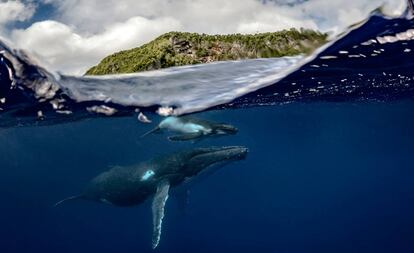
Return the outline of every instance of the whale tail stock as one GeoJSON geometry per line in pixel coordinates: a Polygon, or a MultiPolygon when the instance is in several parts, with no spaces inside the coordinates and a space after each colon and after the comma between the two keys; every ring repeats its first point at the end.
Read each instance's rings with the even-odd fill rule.
{"type": "Polygon", "coordinates": [[[57,207],[68,201],[80,199],[83,197],[80,195],[75,195],[77,196],[72,196],[59,201],[60,202],[55,203],[54,206],[55,207],[57,207]]]}

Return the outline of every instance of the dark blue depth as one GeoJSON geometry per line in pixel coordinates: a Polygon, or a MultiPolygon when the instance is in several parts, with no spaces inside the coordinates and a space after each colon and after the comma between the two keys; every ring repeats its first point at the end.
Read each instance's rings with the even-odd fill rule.
{"type": "Polygon", "coordinates": [[[58,208],[52,208],[56,201],[79,192],[90,179],[112,165],[128,165],[157,155],[195,146],[246,145],[251,151],[245,161],[228,165],[192,188],[186,217],[182,215],[173,193],[168,203],[161,242],[156,252],[344,252],[414,252],[414,172],[413,168],[414,132],[414,103],[411,99],[384,103],[299,103],[280,106],[204,112],[197,117],[232,123],[241,130],[237,135],[202,141],[196,144],[186,143],[173,143],[166,140],[166,135],[154,135],[144,139],[138,137],[153,126],[138,123],[133,117],[91,119],[68,124],[38,127],[0,129],[0,200],[1,206],[0,225],[0,251],[6,253],[25,252],[98,253],[115,252],[151,252],[151,218],[150,202],[131,208],[112,207],[84,201],[70,202],[58,208]]]}

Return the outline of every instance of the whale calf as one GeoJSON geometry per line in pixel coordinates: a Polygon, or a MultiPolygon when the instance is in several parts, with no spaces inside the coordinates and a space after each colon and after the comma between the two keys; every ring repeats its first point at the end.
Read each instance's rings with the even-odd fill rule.
{"type": "Polygon", "coordinates": [[[157,127],[142,135],[142,138],[150,134],[164,130],[167,130],[180,133],[177,135],[168,137],[169,140],[174,141],[183,141],[199,139],[203,137],[212,136],[227,135],[236,134],[238,131],[238,129],[232,125],[205,120],[188,116],[177,117],[175,116],[171,116],[166,118],[159,123],[157,127]]]}
{"type": "Polygon", "coordinates": [[[198,148],[179,152],[164,156],[158,157],[146,162],[131,166],[124,167],[118,166],[114,167],[107,171],[102,173],[93,179],[81,194],[67,198],[55,204],[56,207],[67,201],[77,199],[89,200],[117,206],[132,206],[140,204],[153,195],[152,205],[153,227],[152,249],[154,249],[158,246],[160,239],[162,222],[164,215],[165,204],[168,198],[170,188],[190,182],[194,178],[209,171],[216,169],[229,162],[245,159],[248,149],[242,146],[230,146],[228,147],[220,147],[198,148]]]}

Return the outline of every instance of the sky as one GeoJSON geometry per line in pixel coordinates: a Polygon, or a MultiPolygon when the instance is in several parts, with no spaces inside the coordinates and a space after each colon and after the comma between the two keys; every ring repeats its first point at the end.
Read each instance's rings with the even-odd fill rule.
{"type": "Polygon", "coordinates": [[[24,49],[42,65],[51,70],[67,74],[82,75],[89,68],[111,53],[139,46],[168,31],[182,31],[214,34],[270,32],[290,28],[307,28],[337,34],[349,26],[366,18],[371,11],[382,6],[389,15],[399,15],[405,8],[405,0],[0,0],[0,37],[8,42],[11,47],[24,49]]]}

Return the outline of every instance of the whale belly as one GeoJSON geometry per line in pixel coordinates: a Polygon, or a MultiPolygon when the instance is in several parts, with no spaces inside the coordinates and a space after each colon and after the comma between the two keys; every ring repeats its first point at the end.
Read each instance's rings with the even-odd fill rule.
{"type": "Polygon", "coordinates": [[[179,119],[175,117],[169,117],[161,122],[159,126],[160,128],[182,133],[196,133],[200,132],[207,133],[209,132],[209,129],[207,129],[203,126],[195,123],[187,122],[184,123],[179,119]]]}
{"type": "Polygon", "coordinates": [[[192,123],[186,123],[185,125],[184,123],[182,127],[181,125],[181,132],[186,133],[197,133],[201,131],[202,132],[207,132],[206,128],[200,125],[192,123]]]}

